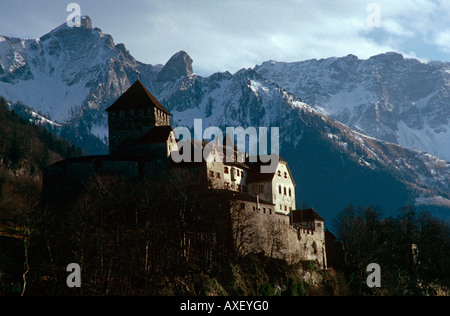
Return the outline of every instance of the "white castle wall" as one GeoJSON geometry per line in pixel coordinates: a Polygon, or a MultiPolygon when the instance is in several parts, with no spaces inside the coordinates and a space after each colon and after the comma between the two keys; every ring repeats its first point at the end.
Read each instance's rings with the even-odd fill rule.
{"type": "Polygon", "coordinates": [[[275,206],[260,205],[260,209],[253,210],[257,203],[247,203],[245,210],[240,210],[248,215],[241,215],[240,220],[247,220],[239,224],[244,225],[250,224],[245,233],[249,236],[254,237],[245,239],[247,243],[242,248],[242,254],[253,252],[264,252],[264,254],[271,257],[285,260],[292,263],[304,260],[314,261],[322,268],[326,268],[327,264],[326,260],[325,237],[323,229],[323,225],[315,228],[316,230],[296,228],[289,224],[289,217],[272,211],[269,214],[269,208],[272,210],[275,206]],[[265,207],[267,212],[262,211],[265,207]]]}

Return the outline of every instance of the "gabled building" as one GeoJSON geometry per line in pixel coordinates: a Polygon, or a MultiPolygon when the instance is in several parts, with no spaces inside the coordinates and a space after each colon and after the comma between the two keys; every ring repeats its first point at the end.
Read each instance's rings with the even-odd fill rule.
{"type": "Polygon", "coordinates": [[[109,141],[109,153],[113,154],[134,141],[142,138],[155,127],[170,126],[170,121],[171,113],[166,109],[160,103],[146,88],[138,79],[136,82],[107,109],[108,115],[109,141]]]}
{"type": "Polygon", "coordinates": [[[249,194],[254,195],[258,194],[263,198],[271,202],[276,205],[275,213],[287,216],[286,221],[292,211],[296,208],[295,187],[296,185],[288,164],[283,158],[278,157],[278,163],[274,171],[269,173],[261,173],[261,165],[268,164],[260,161],[251,164],[251,168],[247,179],[249,194]]]}

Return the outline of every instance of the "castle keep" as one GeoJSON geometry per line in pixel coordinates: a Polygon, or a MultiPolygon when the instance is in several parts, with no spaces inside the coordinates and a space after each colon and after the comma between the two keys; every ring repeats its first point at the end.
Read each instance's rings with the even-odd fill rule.
{"type": "Polygon", "coordinates": [[[248,155],[242,154],[230,138],[225,137],[222,142],[207,146],[206,141],[178,141],[170,122],[171,113],[148,91],[142,83],[138,80],[113,104],[108,108],[109,146],[109,155],[79,157],[58,162],[47,169],[44,174],[44,183],[43,187],[45,195],[59,196],[63,199],[76,191],[80,184],[87,182],[93,175],[112,173],[134,179],[164,177],[164,171],[173,168],[184,168],[192,174],[207,179],[211,189],[218,190],[238,202],[239,211],[251,215],[253,232],[259,235],[258,243],[246,244],[243,251],[257,251],[292,262],[298,260],[311,260],[316,262],[323,268],[327,267],[325,245],[324,220],[313,209],[303,210],[296,210],[295,189],[296,185],[286,161],[279,157],[277,167],[270,173],[261,173],[262,159],[249,160],[248,155]],[[171,155],[188,145],[194,150],[199,147],[207,155],[199,162],[175,162],[171,155]],[[233,153],[231,159],[224,159],[224,153],[233,153]],[[277,240],[278,247],[274,248],[274,239],[277,240]]]}

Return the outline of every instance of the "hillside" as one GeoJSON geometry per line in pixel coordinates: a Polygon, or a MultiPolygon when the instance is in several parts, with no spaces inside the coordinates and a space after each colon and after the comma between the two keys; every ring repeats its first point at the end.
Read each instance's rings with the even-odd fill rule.
{"type": "Polygon", "coordinates": [[[6,101],[0,97],[0,236],[16,236],[16,232],[12,230],[7,220],[11,215],[9,211],[14,203],[21,199],[27,199],[26,194],[22,189],[21,185],[28,182],[33,184],[40,192],[40,183],[42,174],[42,170],[51,164],[62,159],[84,155],[81,150],[65,140],[61,139],[41,126],[38,126],[26,121],[10,110],[6,101]]]}
{"type": "Polygon", "coordinates": [[[42,170],[51,164],[59,160],[83,155],[82,151],[67,141],[60,138],[48,131],[44,128],[30,123],[18,116],[15,112],[10,110],[6,101],[0,97],[0,167],[5,172],[15,175],[32,175],[39,176],[42,170]]]}

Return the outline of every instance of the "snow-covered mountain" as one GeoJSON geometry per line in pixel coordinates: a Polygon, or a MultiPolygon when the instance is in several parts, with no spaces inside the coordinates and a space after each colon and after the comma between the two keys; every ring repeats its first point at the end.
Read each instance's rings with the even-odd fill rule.
{"type": "MultiPolygon", "coordinates": [[[[89,17],[83,17],[81,28],[69,28],[64,24],[39,39],[30,40],[0,37],[0,94],[13,103],[25,103],[36,113],[47,114],[47,118],[61,124],[61,134],[79,145],[85,145],[91,153],[105,152],[106,146],[95,135],[105,142],[107,133],[106,109],[135,81],[139,72],[139,79],[173,115],[172,125],[192,127],[195,118],[203,118],[203,128],[210,126],[228,127],[280,127],[280,153],[289,163],[297,183],[298,203],[304,202],[314,207],[324,216],[330,218],[350,203],[365,205],[382,205],[388,213],[405,204],[415,202],[439,207],[445,217],[450,214],[450,190],[450,165],[445,161],[429,154],[395,144],[396,139],[378,140],[328,117],[324,113],[331,110],[322,102],[331,99],[332,94],[322,87],[332,82],[339,83],[345,80],[334,79],[333,72],[325,73],[320,77],[311,80],[317,72],[303,71],[301,79],[293,69],[291,74],[282,68],[287,64],[269,62],[252,69],[243,69],[234,74],[224,72],[205,77],[197,76],[193,69],[193,61],[185,51],[178,52],[164,65],[147,65],[135,60],[122,44],[115,45],[112,38],[93,27],[89,17]],[[300,95],[306,102],[300,101],[296,87],[308,85],[307,97],[300,95]]],[[[351,84],[343,84],[348,91],[355,91],[352,84],[362,86],[358,80],[351,84]]],[[[386,104],[375,100],[376,95],[373,91],[370,101],[381,106],[386,104]]],[[[363,106],[360,110],[367,115],[371,112],[363,106]]],[[[348,64],[357,59],[348,56],[348,64]]],[[[427,123],[431,122],[434,114],[430,114],[427,123]]],[[[356,125],[362,125],[362,118],[356,125]]],[[[397,55],[387,55],[387,59],[397,55]]],[[[384,111],[376,112],[383,115],[384,111]]]]}
{"type": "Polygon", "coordinates": [[[342,58],[332,58],[289,63],[269,61],[255,67],[256,72],[275,82],[322,113],[345,124],[353,129],[370,136],[422,151],[450,161],[450,62],[422,62],[415,59],[407,59],[396,53],[385,53],[362,61],[352,54],[342,58]]]}
{"type": "MultiPolygon", "coordinates": [[[[81,19],[81,27],[69,27],[65,23],[47,34],[37,39],[23,39],[0,36],[0,94],[12,103],[24,103],[53,121],[61,124],[65,123],[77,130],[80,124],[91,133],[99,137],[103,140],[106,135],[105,127],[106,123],[104,115],[98,115],[98,111],[103,109],[114,100],[136,80],[136,71],[140,71],[143,78],[155,76],[159,72],[160,68],[138,62],[132,57],[123,44],[116,45],[110,35],[104,34],[97,28],[93,28],[91,19],[86,16],[81,19]]],[[[76,143],[78,139],[70,139],[76,143]]]]}

